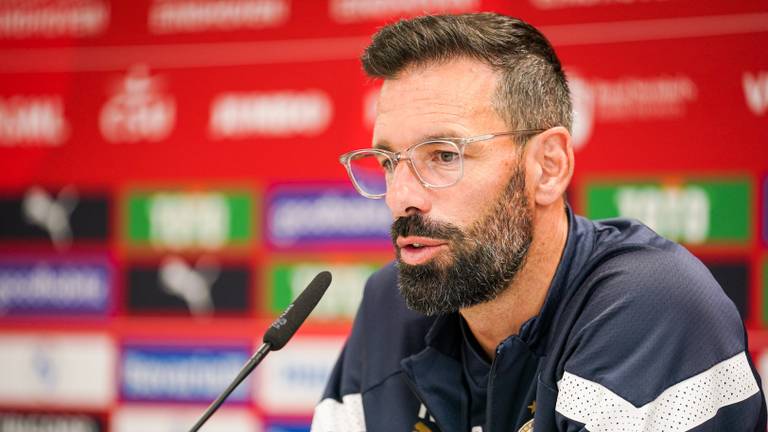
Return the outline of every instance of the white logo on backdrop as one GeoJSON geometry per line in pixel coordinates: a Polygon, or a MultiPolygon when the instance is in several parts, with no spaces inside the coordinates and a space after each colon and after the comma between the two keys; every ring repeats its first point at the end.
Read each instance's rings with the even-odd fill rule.
{"type": "Polygon", "coordinates": [[[225,196],[221,194],[201,192],[197,193],[159,193],[152,196],[149,201],[148,216],[150,224],[150,240],[154,246],[178,249],[193,247],[201,247],[211,249],[219,248],[226,243],[230,228],[230,210],[225,196]]]}
{"type": "Polygon", "coordinates": [[[134,65],[119,83],[112,96],[104,105],[101,110],[99,120],[99,126],[102,134],[107,141],[115,143],[130,143],[142,141],[155,142],[162,140],[170,134],[175,124],[176,108],[176,103],[173,97],[163,93],[163,84],[160,78],[150,76],[148,68],[143,65],[134,65]]]}
{"type": "Polygon", "coordinates": [[[0,344],[3,348],[3,353],[0,357],[0,402],[4,404],[21,405],[72,407],[80,409],[104,409],[114,403],[116,351],[111,337],[101,334],[81,334],[63,335],[49,334],[45,336],[23,333],[5,333],[0,336],[0,344]]]}
{"type": "MultiPolygon", "coordinates": [[[[121,404],[112,412],[109,430],[115,432],[187,432],[190,425],[194,424],[200,416],[200,409],[196,407],[184,407],[177,405],[144,405],[136,406],[129,404],[121,404]]],[[[252,409],[246,408],[238,408],[237,405],[232,405],[218,411],[206,424],[204,430],[208,432],[262,432],[266,430],[254,414],[252,409]]],[[[68,430],[74,432],[74,428],[68,430]]]]}
{"type": "Polygon", "coordinates": [[[249,93],[224,93],[215,98],[210,108],[209,133],[214,139],[233,139],[257,136],[288,136],[301,134],[310,135],[318,134],[324,131],[331,120],[333,109],[332,101],[327,94],[319,90],[308,90],[304,91],[255,92],[249,93]]]}
{"type": "Polygon", "coordinates": [[[591,79],[589,83],[596,98],[596,115],[599,121],[616,121],[654,119],[667,119],[683,117],[686,113],[688,105],[696,102],[698,98],[698,88],[694,81],[688,76],[679,74],[642,77],[629,76],[611,80],[597,78],[591,79]]]}
{"type": "Polygon", "coordinates": [[[257,371],[258,378],[256,382],[254,399],[258,400],[262,407],[275,414],[304,414],[310,412],[321,398],[324,388],[345,340],[341,337],[319,336],[321,337],[301,337],[295,338],[284,348],[285,352],[282,357],[267,357],[257,371]]]}
{"type": "Polygon", "coordinates": [[[692,244],[698,244],[706,241],[709,233],[711,204],[708,194],[701,188],[694,185],[684,187],[667,187],[663,188],[651,187],[620,187],[615,199],[620,215],[641,220],[653,230],[666,237],[692,244]]]}
{"type": "Polygon", "coordinates": [[[629,5],[643,3],[657,3],[671,0],[530,0],[531,4],[540,9],[554,9],[574,7],[589,7],[611,5],[615,4],[622,5],[629,5]]]}
{"type": "Polygon", "coordinates": [[[68,138],[70,128],[64,116],[64,104],[60,96],[24,96],[19,95],[6,98],[0,96],[0,146],[34,145],[53,146],[59,146],[68,138]]]}
{"type": "Polygon", "coordinates": [[[586,145],[592,133],[594,122],[595,100],[592,90],[588,83],[584,80],[577,76],[570,76],[569,81],[574,113],[572,130],[573,146],[577,150],[586,145]]]}
{"type": "Polygon", "coordinates": [[[747,105],[756,116],[761,116],[768,111],[768,71],[761,71],[753,74],[749,72],[745,72],[742,77],[742,84],[747,105]]]}
{"type": "Polygon", "coordinates": [[[331,17],[336,21],[342,23],[369,20],[376,20],[404,14],[412,14],[435,13],[448,11],[456,12],[477,10],[480,6],[480,0],[330,0],[329,5],[331,17]]]}
{"type": "Polygon", "coordinates": [[[151,33],[157,34],[214,31],[223,31],[243,29],[255,29],[280,25],[289,19],[290,5],[287,0],[155,0],[150,7],[148,18],[148,25],[151,33]]]}
{"type": "Polygon", "coordinates": [[[15,38],[21,38],[39,36],[48,38],[74,36],[79,37],[94,36],[100,34],[107,28],[109,21],[109,4],[100,0],[26,0],[22,1],[7,1],[0,5],[0,37],[15,38]]]}
{"type": "Polygon", "coordinates": [[[576,75],[569,75],[569,79],[574,107],[574,120],[573,131],[574,147],[578,149],[586,144],[590,137],[596,124],[603,122],[616,122],[632,120],[667,119],[680,118],[686,114],[689,106],[698,100],[698,86],[689,76],[678,74],[643,77],[622,77],[614,79],[587,78],[576,75]]]}
{"type": "Polygon", "coordinates": [[[192,315],[209,315],[215,310],[211,295],[211,290],[220,273],[220,266],[214,258],[204,256],[199,258],[193,268],[188,265],[183,259],[175,256],[169,256],[162,261],[159,271],[159,279],[165,292],[178,297],[185,301],[192,315]]]}
{"type": "Polygon", "coordinates": [[[55,198],[42,188],[35,186],[27,190],[22,202],[22,213],[27,222],[43,229],[48,232],[54,247],[61,250],[70,246],[72,239],[72,232],[70,224],[70,217],[79,200],[77,192],[72,186],[64,187],[55,198]]]}

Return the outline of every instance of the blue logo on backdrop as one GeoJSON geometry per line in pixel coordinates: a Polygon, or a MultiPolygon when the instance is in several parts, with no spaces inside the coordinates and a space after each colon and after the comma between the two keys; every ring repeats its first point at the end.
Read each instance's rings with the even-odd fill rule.
{"type": "Polygon", "coordinates": [[[77,316],[88,315],[95,316],[107,314],[110,306],[110,284],[112,269],[107,260],[72,260],[65,262],[35,258],[4,258],[0,259],[0,315],[44,315],[77,316]]]}
{"type": "Polygon", "coordinates": [[[315,364],[310,361],[309,362],[296,364],[286,363],[285,367],[280,370],[280,374],[285,383],[295,387],[302,387],[308,389],[316,389],[321,390],[324,388],[330,374],[332,365],[328,364],[315,364]]]}
{"type": "MultiPolygon", "coordinates": [[[[227,386],[250,357],[250,351],[244,347],[215,347],[205,348],[128,346],[123,349],[122,369],[120,390],[123,400],[139,401],[209,402],[216,398],[227,386]]],[[[227,400],[238,402],[248,402],[250,397],[247,379],[227,400]]]]}
{"type": "Polygon", "coordinates": [[[311,427],[311,423],[309,421],[305,423],[293,422],[279,422],[275,421],[273,422],[268,422],[266,428],[266,432],[309,432],[311,427]]]}
{"type": "Polygon", "coordinates": [[[302,187],[289,187],[279,188],[268,195],[266,206],[266,236],[271,244],[278,247],[287,247],[313,245],[346,244],[354,243],[380,247],[392,246],[389,234],[391,222],[391,215],[383,200],[373,200],[362,197],[349,187],[323,187],[316,185],[302,187]]]}

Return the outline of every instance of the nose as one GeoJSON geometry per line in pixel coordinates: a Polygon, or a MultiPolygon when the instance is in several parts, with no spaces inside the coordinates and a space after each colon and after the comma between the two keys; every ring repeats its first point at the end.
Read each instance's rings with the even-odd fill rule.
{"type": "Polygon", "coordinates": [[[394,219],[416,213],[428,213],[432,205],[429,198],[429,190],[421,184],[414,171],[410,160],[402,158],[395,168],[387,185],[387,193],[385,197],[385,201],[391,212],[394,219]]]}

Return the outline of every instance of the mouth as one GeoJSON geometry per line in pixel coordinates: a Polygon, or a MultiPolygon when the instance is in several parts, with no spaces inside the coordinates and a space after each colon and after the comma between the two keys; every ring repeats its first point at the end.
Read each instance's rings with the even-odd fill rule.
{"type": "Polygon", "coordinates": [[[400,258],[403,263],[410,265],[417,265],[426,263],[448,248],[448,243],[444,240],[421,237],[398,237],[396,243],[400,253],[400,258]]]}

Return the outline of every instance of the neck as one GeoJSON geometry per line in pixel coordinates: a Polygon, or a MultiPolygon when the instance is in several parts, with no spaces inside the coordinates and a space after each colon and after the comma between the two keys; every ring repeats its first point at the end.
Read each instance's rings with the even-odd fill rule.
{"type": "Polygon", "coordinates": [[[533,239],[525,263],[508,287],[493,301],[466,308],[460,311],[473,334],[489,358],[495,358],[496,347],[506,338],[518,333],[522,324],[539,313],[544,302],[561,257],[568,234],[568,220],[562,205],[553,205],[546,208],[537,208],[534,217],[533,239]]]}

